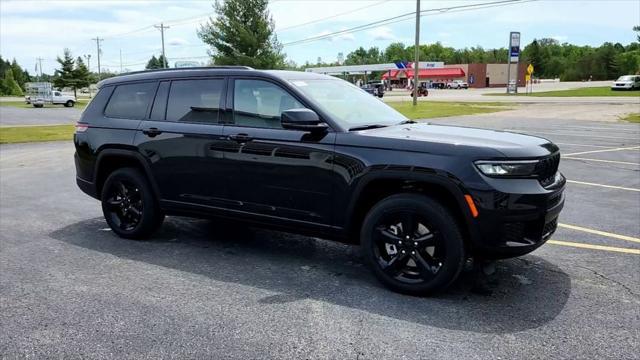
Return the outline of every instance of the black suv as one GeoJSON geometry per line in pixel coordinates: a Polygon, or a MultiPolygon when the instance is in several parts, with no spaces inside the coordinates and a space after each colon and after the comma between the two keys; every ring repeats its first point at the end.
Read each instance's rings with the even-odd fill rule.
{"type": "Polygon", "coordinates": [[[495,259],[525,255],[543,244],[554,232],[564,200],[565,178],[557,171],[560,157],[558,147],[546,139],[507,132],[415,123],[350,83],[332,77],[305,72],[259,71],[242,67],[217,67],[139,72],[107,79],[99,83],[99,92],[83,112],[74,136],[77,184],[84,192],[101,201],[106,222],[121,238],[148,238],[162,223],[165,215],[227,218],[313,236],[358,243],[377,277],[390,288],[410,294],[423,294],[444,288],[456,278],[469,258],[495,259]]]}

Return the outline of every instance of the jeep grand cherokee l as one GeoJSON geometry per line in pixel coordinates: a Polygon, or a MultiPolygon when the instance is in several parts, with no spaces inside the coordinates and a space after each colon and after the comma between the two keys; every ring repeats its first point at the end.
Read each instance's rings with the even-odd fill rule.
{"type": "Polygon", "coordinates": [[[83,191],[101,201],[105,219],[115,234],[125,238],[148,238],[162,223],[165,215],[230,218],[292,232],[358,243],[378,280],[394,290],[411,294],[425,294],[445,287],[457,278],[467,258],[493,259],[520,256],[540,247],[554,232],[564,199],[565,178],[558,172],[559,148],[546,139],[499,131],[415,123],[357,87],[336,78],[304,72],[262,71],[239,67],[164,70],[134,73],[101,81],[98,94],[83,112],[74,136],[77,184],[83,191]]]}

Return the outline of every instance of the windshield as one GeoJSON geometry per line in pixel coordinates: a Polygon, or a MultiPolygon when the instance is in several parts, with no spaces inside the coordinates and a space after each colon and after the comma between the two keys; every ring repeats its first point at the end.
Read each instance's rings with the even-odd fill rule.
{"type": "Polygon", "coordinates": [[[291,80],[290,83],[321,106],[323,110],[330,114],[340,125],[348,129],[368,125],[392,125],[400,123],[407,120],[407,118],[372,95],[345,81],[338,79],[315,79],[311,80],[291,80]]]}
{"type": "Polygon", "coordinates": [[[628,76],[623,76],[619,77],[617,81],[630,81],[634,80],[634,76],[626,75],[628,76]]]}

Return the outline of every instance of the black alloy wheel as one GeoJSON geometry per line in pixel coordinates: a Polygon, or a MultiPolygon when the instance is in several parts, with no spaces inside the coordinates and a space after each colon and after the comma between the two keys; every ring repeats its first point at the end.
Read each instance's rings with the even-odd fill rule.
{"type": "Polygon", "coordinates": [[[464,243],[458,223],[446,208],[431,198],[418,194],[398,194],[384,199],[374,206],[365,219],[361,233],[361,241],[364,255],[380,281],[393,290],[413,295],[424,295],[443,289],[456,279],[463,267],[464,261],[464,243]]]}
{"type": "Polygon", "coordinates": [[[154,194],[148,181],[137,169],[129,168],[121,168],[113,172],[105,181],[102,191],[102,208],[105,219],[113,231],[121,237],[126,238],[139,239],[146,238],[159,228],[163,221],[164,217],[155,199],[154,194]]]}
{"type": "Polygon", "coordinates": [[[144,209],[140,189],[134,184],[125,180],[119,179],[112,183],[106,200],[106,204],[109,211],[109,216],[114,224],[123,231],[132,231],[141,221],[144,209]]]}

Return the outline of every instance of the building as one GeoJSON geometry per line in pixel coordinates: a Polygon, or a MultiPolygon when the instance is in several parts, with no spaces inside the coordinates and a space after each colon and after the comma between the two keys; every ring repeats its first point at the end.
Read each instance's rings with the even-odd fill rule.
{"type": "MultiPolygon", "coordinates": [[[[440,68],[419,69],[419,77],[420,81],[432,83],[445,84],[454,80],[461,80],[467,82],[471,88],[500,87],[506,87],[507,83],[508,69],[509,64],[493,64],[474,63],[470,64],[448,64],[440,68]]],[[[405,87],[413,77],[413,69],[396,69],[382,74],[382,80],[390,81],[392,85],[399,87],[405,87]]],[[[517,73],[518,86],[525,86],[526,63],[520,64],[511,64],[511,68],[512,78],[516,78],[515,74],[517,73]]]]}

